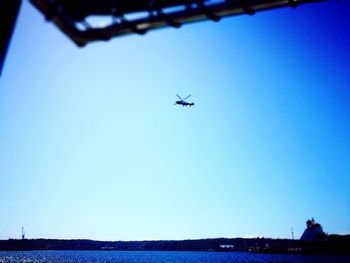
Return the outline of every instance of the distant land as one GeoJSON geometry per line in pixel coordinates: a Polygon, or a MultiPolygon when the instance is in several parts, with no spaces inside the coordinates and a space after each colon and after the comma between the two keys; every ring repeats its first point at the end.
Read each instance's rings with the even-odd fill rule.
{"type": "Polygon", "coordinates": [[[72,240],[48,239],[18,239],[0,240],[0,251],[4,251],[43,250],[107,250],[130,251],[211,251],[216,252],[226,251],[234,252],[243,251],[259,253],[281,253],[304,254],[319,254],[342,255],[350,255],[350,235],[328,235],[325,241],[306,241],[287,239],[255,238],[220,238],[208,239],[186,240],[176,241],[172,240],[162,241],[98,241],[82,239],[72,240]]]}

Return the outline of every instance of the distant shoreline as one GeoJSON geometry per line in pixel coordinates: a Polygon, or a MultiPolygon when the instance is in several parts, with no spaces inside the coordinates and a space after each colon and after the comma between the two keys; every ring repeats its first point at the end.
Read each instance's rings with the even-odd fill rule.
{"type": "Polygon", "coordinates": [[[43,250],[79,250],[132,251],[200,251],[223,252],[241,252],[264,253],[313,254],[346,255],[350,255],[349,246],[350,248],[350,235],[329,235],[326,241],[312,242],[304,242],[299,240],[285,239],[257,238],[219,238],[205,239],[183,240],[169,240],[147,241],[97,241],[85,239],[74,239],[70,240],[62,239],[18,239],[0,240],[0,251],[20,251],[43,250]]]}

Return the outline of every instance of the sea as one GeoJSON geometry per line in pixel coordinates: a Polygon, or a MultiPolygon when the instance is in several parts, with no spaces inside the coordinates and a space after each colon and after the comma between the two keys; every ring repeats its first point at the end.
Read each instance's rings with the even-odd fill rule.
{"type": "Polygon", "coordinates": [[[269,263],[290,262],[303,263],[309,262],[316,263],[331,262],[350,263],[350,256],[325,256],[303,255],[277,254],[263,254],[240,252],[186,252],[142,251],[24,251],[8,252],[0,251],[0,263],[18,263],[22,262],[29,263],[72,263],[99,262],[136,263],[140,262],[142,263],[155,262],[159,263],[168,262],[177,263],[188,262],[201,263],[199,262],[210,263],[227,263],[231,262],[244,263],[250,262],[259,263],[267,262],[269,263]]]}

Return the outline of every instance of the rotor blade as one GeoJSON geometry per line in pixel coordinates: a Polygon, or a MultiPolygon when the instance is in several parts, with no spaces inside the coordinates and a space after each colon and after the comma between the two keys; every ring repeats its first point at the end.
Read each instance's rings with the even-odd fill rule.
{"type": "Polygon", "coordinates": [[[189,96],[188,96],[184,99],[182,100],[185,100],[191,96],[190,94],[189,96]]]}
{"type": "Polygon", "coordinates": [[[180,96],[177,94],[177,97],[181,100],[182,100],[180,96]]]}

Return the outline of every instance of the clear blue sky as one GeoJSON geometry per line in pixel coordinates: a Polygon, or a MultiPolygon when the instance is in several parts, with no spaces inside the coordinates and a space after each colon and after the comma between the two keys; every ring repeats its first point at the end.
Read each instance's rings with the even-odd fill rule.
{"type": "Polygon", "coordinates": [[[174,239],[255,236],[291,238],[291,226],[297,238],[301,235],[308,218],[315,217],[328,233],[350,234],[350,34],[350,1],[322,3],[269,11],[250,16],[227,18],[218,23],[204,22],[185,26],[179,30],[171,29],[158,30],[143,36],[132,36],[91,44],[80,50],[52,24],[46,22],[40,13],[25,0],[21,11],[0,84],[0,239],[19,238],[22,225],[27,229],[27,238],[85,238],[103,240],[174,239]],[[191,108],[173,106],[177,93],[183,96],[191,94],[196,106],[191,108]]]}

